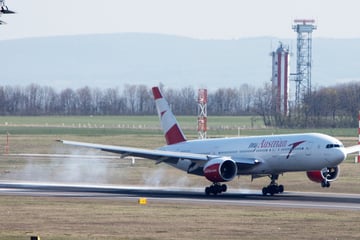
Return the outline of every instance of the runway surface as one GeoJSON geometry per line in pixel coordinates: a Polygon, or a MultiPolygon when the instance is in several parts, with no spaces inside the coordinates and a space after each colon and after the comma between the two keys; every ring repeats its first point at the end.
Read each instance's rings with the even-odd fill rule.
{"type": "Polygon", "coordinates": [[[287,192],[273,196],[264,196],[258,191],[245,192],[237,191],[232,191],[215,196],[205,196],[203,189],[193,188],[154,188],[131,186],[99,185],[86,185],[43,183],[19,182],[8,182],[0,181],[0,195],[28,196],[65,197],[71,197],[101,199],[117,199],[120,201],[124,199],[133,199],[134,201],[141,197],[147,198],[149,202],[153,201],[176,202],[195,204],[205,203],[210,204],[219,204],[249,206],[278,207],[276,208],[309,208],[326,209],[349,210],[360,210],[360,194],[319,193],[291,192],[287,192]]]}

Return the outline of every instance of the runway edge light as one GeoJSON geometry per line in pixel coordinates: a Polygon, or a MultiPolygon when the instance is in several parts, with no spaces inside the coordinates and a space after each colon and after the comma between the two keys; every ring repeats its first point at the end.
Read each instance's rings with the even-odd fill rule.
{"type": "Polygon", "coordinates": [[[40,240],[40,237],[38,236],[32,236],[31,235],[30,240],[40,240]]]}
{"type": "Polygon", "coordinates": [[[141,205],[146,205],[147,203],[147,199],[145,198],[139,198],[138,200],[138,204],[141,205]]]}

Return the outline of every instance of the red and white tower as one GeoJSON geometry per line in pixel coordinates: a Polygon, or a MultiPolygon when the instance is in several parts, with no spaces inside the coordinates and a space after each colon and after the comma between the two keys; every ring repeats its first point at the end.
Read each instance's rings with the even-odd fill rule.
{"type": "Polygon", "coordinates": [[[289,112],[289,65],[289,48],[280,43],[280,44],[277,50],[271,53],[272,59],[272,79],[271,77],[272,84],[273,98],[274,110],[278,113],[284,116],[287,116],[289,112]]]}
{"type": "Polygon", "coordinates": [[[199,89],[198,92],[198,133],[199,139],[205,139],[207,136],[207,89],[199,89]]]}
{"type": "MultiPolygon", "coordinates": [[[[358,121],[358,125],[359,123],[358,130],[358,143],[360,146],[360,112],[359,110],[358,121]]],[[[360,163],[360,151],[359,151],[357,159],[357,162],[360,163]]]]}

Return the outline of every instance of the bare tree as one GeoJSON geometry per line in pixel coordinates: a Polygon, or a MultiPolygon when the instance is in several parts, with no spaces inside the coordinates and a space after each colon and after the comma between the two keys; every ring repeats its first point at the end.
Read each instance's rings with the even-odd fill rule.
{"type": "Polygon", "coordinates": [[[77,97],[74,91],[75,90],[69,89],[71,88],[67,88],[63,90],[62,90],[60,94],[60,107],[62,111],[62,114],[67,115],[73,115],[77,114],[77,97]]]}
{"type": "Polygon", "coordinates": [[[78,111],[80,115],[88,115],[92,114],[92,96],[90,88],[87,85],[86,87],[78,89],[76,92],[78,96],[79,105],[78,106],[78,111]]]}
{"type": "MultiPolygon", "coordinates": [[[[256,89],[248,85],[242,85],[238,88],[221,88],[212,93],[208,93],[208,114],[213,115],[222,115],[259,114],[263,119],[265,125],[305,127],[352,127],[357,125],[358,112],[360,108],[360,81],[328,87],[318,88],[309,94],[303,96],[303,103],[296,113],[289,117],[279,116],[272,106],[272,92],[270,84],[265,84],[262,88],[256,89]]],[[[103,90],[96,88],[92,89],[87,86],[76,90],[69,88],[64,89],[59,92],[48,86],[42,87],[36,84],[31,84],[25,87],[0,86],[0,114],[7,115],[95,115],[155,114],[155,108],[150,88],[144,85],[125,85],[123,91],[111,88],[103,90]]],[[[179,90],[173,89],[167,89],[161,84],[162,91],[176,114],[183,115],[195,115],[197,111],[196,92],[193,87],[186,87],[179,90]]]]}
{"type": "Polygon", "coordinates": [[[272,89],[270,85],[271,84],[266,83],[262,89],[258,89],[255,95],[254,104],[254,111],[260,115],[263,119],[264,123],[266,126],[270,126],[273,124],[273,120],[272,120],[274,113],[272,106],[272,89]]]}

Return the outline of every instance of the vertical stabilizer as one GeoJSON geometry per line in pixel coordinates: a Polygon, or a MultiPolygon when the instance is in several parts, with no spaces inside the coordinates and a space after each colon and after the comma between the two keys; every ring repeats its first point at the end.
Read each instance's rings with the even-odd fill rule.
{"type": "Polygon", "coordinates": [[[155,101],[158,114],[165,137],[166,141],[168,145],[175,144],[177,143],[186,141],[186,138],[179,125],[168,104],[168,103],[163,97],[158,87],[153,87],[152,89],[155,101]]]}

